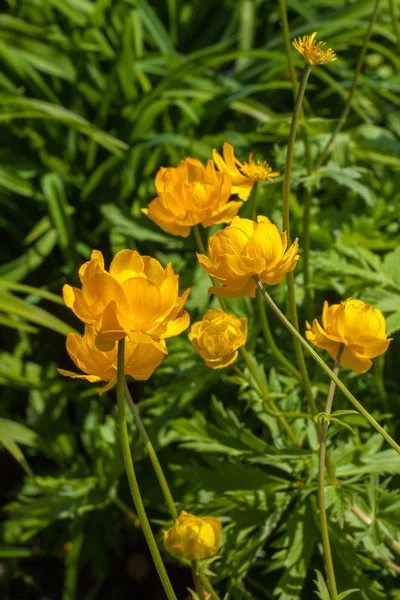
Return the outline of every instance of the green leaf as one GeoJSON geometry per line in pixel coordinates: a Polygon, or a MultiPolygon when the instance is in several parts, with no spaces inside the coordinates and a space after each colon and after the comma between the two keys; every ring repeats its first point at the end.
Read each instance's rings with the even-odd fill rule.
{"type": "Polygon", "coordinates": [[[33,473],[28,464],[23,453],[20,449],[18,443],[30,446],[34,446],[37,440],[37,436],[35,432],[20,424],[0,417],[0,442],[12,455],[16,461],[18,461],[29,477],[34,477],[33,473]]]}

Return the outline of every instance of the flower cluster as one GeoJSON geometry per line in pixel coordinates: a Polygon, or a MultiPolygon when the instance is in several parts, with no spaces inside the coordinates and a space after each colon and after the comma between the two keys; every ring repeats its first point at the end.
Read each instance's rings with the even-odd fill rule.
{"type": "Polygon", "coordinates": [[[192,325],[189,338],[195,351],[201,355],[207,366],[216,369],[224,368],[234,362],[238,355],[238,348],[245,345],[247,336],[247,318],[238,318],[233,315],[225,313],[222,309],[217,308],[208,311],[204,316],[202,320],[192,325]]]}
{"type": "Polygon", "coordinates": [[[163,532],[164,536],[164,545],[170,554],[177,558],[185,558],[191,561],[204,559],[216,554],[221,545],[221,536],[222,526],[219,519],[212,517],[199,517],[182,511],[171,529],[163,532]]]}
{"type": "Polygon", "coordinates": [[[237,194],[241,200],[247,200],[255,181],[271,180],[280,174],[273,171],[267,163],[255,162],[251,153],[248,162],[242,163],[235,157],[233,147],[227,143],[223,144],[223,159],[214,149],[213,154],[214,162],[209,160],[206,167],[197,159],[187,158],[179,163],[177,167],[161,167],[156,176],[155,181],[157,196],[142,211],[162,229],[171,234],[186,237],[190,234],[191,227],[200,224],[205,228],[215,224],[228,223],[236,216],[243,202],[238,201],[229,201],[232,194],[237,194]]]}
{"type": "Polygon", "coordinates": [[[315,319],[311,327],[307,322],[306,338],[317,347],[327,350],[332,358],[336,358],[340,344],[345,345],[341,361],[342,366],[352,370],[356,373],[365,373],[372,367],[371,359],[383,354],[389,346],[390,340],[385,332],[386,323],[381,311],[359,300],[350,298],[339,304],[328,305],[325,301],[322,317],[322,325],[315,319]]]}

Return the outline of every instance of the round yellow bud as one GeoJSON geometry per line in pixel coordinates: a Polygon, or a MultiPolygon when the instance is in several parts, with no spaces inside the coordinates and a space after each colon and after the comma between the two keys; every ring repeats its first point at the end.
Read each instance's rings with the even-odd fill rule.
{"type": "Polygon", "coordinates": [[[207,366],[216,369],[224,368],[236,360],[238,353],[238,348],[245,345],[247,336],[247,319],[234,316],[226,313],[218,308],[207,311],[202,320],[192,325],[189,338],[195,351],[204,359],[207,366]]]}
{"type": "Polygon", "coordinates": [[[219,549],[221,545],[221,536],[222,526],[219,519],[212,517],[199,517],[182,511],[171,529],[163,532],[164,536],[164,546],[170,554],[177,558],[185,558],[190,561],[203,559],[214,555],[219,549]]]}

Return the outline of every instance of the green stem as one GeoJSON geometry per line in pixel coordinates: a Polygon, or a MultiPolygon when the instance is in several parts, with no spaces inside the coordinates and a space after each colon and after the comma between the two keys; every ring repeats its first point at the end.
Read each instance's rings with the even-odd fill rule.
{"type": "Polygon", "coordinates": [[[206,255],[206,250],[202,240],[201,234],[198,225],[194,225],[193,228],[194,233],[197,245],[200,252],[202,254],[206,255]]]}
{"type": "MultiPolygon", "coordinates": [[[[282,224],[283,229],[287,234],[288,243],[290,243],[290,196],[291,174],[293,158],[294,146],[298,121],[307,81],[311,71],[311,65],[305,64],[302,74],[298,92],[293,113],[287,149],[282,196],[282,224]]],[[[302,379],[305,392],[310,408],[314,415],[319,414],[312,391],[306,365],[301,346],[296,336],[293,339],[296,358],[298,366],[302,379]]],[[[290,319],[298,333],[299,328],[295,296],[294,277],[293,273],[288,273],[287,278],[288,300],[290,319]]]]}
{"type": "MultiPolygon", "coordinates": [[[[338,600],[337,589],[332,556],[330,544],[325,501],[325,474],[326,454],[327,434],[329,423],[328,419],[324,419],[320,442],[319,465],[318,490],[318,500],[320,516],[321,533],[323,542],[325,562],[329,589],[330,591],[331,600],[338,600]]],[[[336,386],[335,382],[331,379],[325,410],[326,415],[330,415],[332,407],[336,386]]],[[[340,344],[333,369],[333,373],[337,376],[339,371],[342,356],[344,348],[344,344],[340,344]]]]}
{"type": "Polygon", "coordinates": [[[129,484],[135,508],[139,518],[143,532],[153,559],[155,565],[168,600],[177,600],[176,596],[169,579],[149,523],[142,500],[134,469],[130,450],[125,410],[124,369],[124,357],[125,339],[118,341],[117,383],[117,393],[118,419],[122,453],[129,484]]]}
{"type": "Polygon", "coordinates": [[[140,434],[144,442],[145,448],[150,459],[161,488],[171,516],[174,520],[178,517],[178,513],[171,492],[154,448],[141,419],[137,408],[133,400],[126,382],[124,381],[125,396],[131,411],[133,415],[140,434]]]}
{"type": "Polygon", "coordinates": [[[371,35],[373,26],[378,13],[380,0],[376,0],[375,4],[365,36],[357,64],[349,94],[341,116],[331,136],[321,154],[314,168],[314,172],[318,171],[328,156],[329,151],[337,136],[339,134],[343,127],[350,111],[359,76],[361,72],[364,62],[367,50],[367,48],[371,35]]]}
{"type": "Polygon", "coordinates": [[[283,186],[282,197],[282,229],[287,232],[288,243],[290,243],[290,193],[291,175],[295,140],[296,136],[297,126],[299,119],[302,102],[307,82],[311,71],[311,67],[309,64],[305,64],[302,74],[294,108],[288,142],[285,166],[283,186]]]}
{"type": "Polygon", "coordinates": [[[301,374],[294,366],[281,352],[276,344],[271,330],[269,324],[265,304],[259,290],[256,297],[256,298],[259,317],[261,326],[267,346],[271,351],[273,355],[284,370],[298,379],[301,379],[301,374]]]}
{"type": "Polygon", "coordinates": [[[257,182],[255,182],[251,191],[249,202],[250,202],[250,211],[251,219],[257,223],[257,182]]]}
{"type": "Polygon", "coordinates": [[[285,316],[277,306],[256,276],[254,276],[254,280],[261,291],[265,299],[279,318],[285,325],[290,332],[294,335],[328,376],[335,382],[337,386],[353,405],[367,420],[375,430],[379,432],[389,445],[393,448],[400,454],[400,447],[393,439],[351,393],[347,388],[336,376],[310,345],[295,328],[292,324],[285,316]]]}
{"type": "MultiPolygon", "coordinates": [[[[124,381],[125,396],[136,423],[139,432],[144,442],[147,453],[150,459],[157,478],[161,488],[170,513],[173,520],[177,520],[178,514],[174,500],[157,455],[143,423],[140,417],[139,411],[131,396],[126,380],[124,381]]],[[[199,589],[199,579],[197,574],[198,566],[196,561],[192,561],[191,565],[194,582],[197,593],[201,592],[201,586],[199,589]]]]}
{"type": "MultiPolygon", "coordinates": [[[[311,320],[311,302],[309,268],[309,258],[310,238],[309,234],[310,222],[310,213],[312,198],[312,191],[306,186],[304,196],[303,219],[302,245],[303,251],[302,262],[304,281],[305,304],[307,316],[311,320]]],[[[283,33],[285,49],[290,76],[292,84],[292,89],[295,102],[297,97],[297,91],[299,86],[293,62],[291,40],[287,15],[286,0],[279,0],[281,21],[282,21],[283,33]]],[[[303,109],[300,105],[300,133],[302,137],[305,151],[306,167],[308,176],[312,175],[313,165],[310,143],[303,109]]]]}
{"type": "Polygon", "coordinates": [[[284,416],[281,415],[279,409],[273,401],[269,396],[268,390],[263,382],[260,377],[252,361],[251,357],[244,346],[239,349],[239,350],[244,360],[259,389],[259,393],[263,399],[270,407],[277,416],[283,428],[284,428],[293,444],[298,448],[301,448],[290,426],[287,422],[284,416]]]}
{"type": "Polygon", "coordinates": [[[219,598],[212,585],[206,575],[200,570],[199,571],[199,577],[204,588],[210,595],[212,600],[219,600],[219,598]]]}
{"type": "Polygon", "coordinates": [[[398,53],[400,53],[400,28],[397,15],[396,0],[389,0],[389,4],[392,18],[393,28],[395,33],[398,53]]]}

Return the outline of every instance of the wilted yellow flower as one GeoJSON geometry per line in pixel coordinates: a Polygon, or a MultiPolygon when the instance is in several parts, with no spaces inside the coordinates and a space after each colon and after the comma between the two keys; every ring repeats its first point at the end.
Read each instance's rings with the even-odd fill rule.
{"type": "Polygon", "coordinates": [[[164,544],[169,553],[178,558],[185,558],[190,561],[203,559],[214,555],[219,549],[221,545],[221,536],[222,526],[219,519],[212,517],[200,517],[181,511],[172,528],[163,532],[164,536],[164,544]]]}
{"type": "Polygon", "coordinates": [[[91,260],[83,264],[79,270],[79,275],[82,285],[81,290],[64,284],[63,295],[66,304],[82,322],[94,326],[94,334],[97,348],[109,352],[114,346],[115,342],[128,335],[132,341],[152,344],[163,352],[165,347],[160,340],[177,335],[187,328],[190,320],[187,312],[183,308],[190,290],[186,290],[182,296],[178,297],[179,276],[175,274],[170,264],[164,269],[158,261],[148,256],[141,256],[135,251],[123,250],[116,254],[111,263],[109,273],[104,268],[104,260],[101,252],[94,250],[91,256],[91,260]]]}
{"type": "Polygon", "coordinates": [[[191,226],[201,224],[205,227],[231,221],[237,213],[243,203],[236,201],[228,202],[231,194],[231,182],[228,176],[215,170],[213,161],[209,159],[206,168],[198,159],[187,158],[175,168],[160,168],[155,179],[157,197],[142,211],[162,229],[169,233],[185,237],[189,235],[191,226]]]}
{"type": "Polygon", "coordinates": [[[216,286],[209,289],[209,293],[213,293],[218,296],[229,297],[233,298],[243,296],[255,297],[256,284],[252,276],[257,275],[262,283],[273,285],[281,282],[287,273],[295,269],[298,258],[298,242],[297,238],[287,251],[287,237],[285,232],[281,234],[276,226],[266,216],[257,216],[257,223],[248,219],[237,217],[233,220],[230,226],[217,232],[209,238],[208,245],[210,258],[201,254],[197,254],[199,262],[211,277],[224,284],[224,287],[216,286]]]}
{"type": "Polygon", "coordinates": [[[272,181],[274,177],[279,176],[279,172],[273,172],[271,167],[265,162],[258,161],[254,163],[252,152],[249,156],[248,162],[241,163],[235,156],[233,146],[227,143],[223,143],[223,158],[214,148],[213,153],[213,159],[220,172],[225,173],[229,176],[232,184],[232,193],[237,195],[243,200],[247,200],[255,182],[265,180],[272,181]]]}
{"type": "Polygon", "coordinates": [[[292,41],[295,48],[303,55],[305,62],[313,66],[335,61],[337,57],[334,52],[330,47],[327,51],[322,49],[326,42],[321,42],[315,43],[315,39],[318,33],[313,31],[312,35],[300,37],[292,41]]]}
{"type": "MultiPolygon", "coordinates": [[[[86,325],[83,337],[74,333],[67,336],[66,346],[69,355],[77,367],[86,374],[77,374],[68,370],[57,369],[61,375],[73,378],[86,379],[90,383],[104,381],[109,383],[103,388],[96,389],[100,395],[115,385],[117,377],[117,346],[108,352],[103,352],[96,347],[94,330],[92,326],[86,325]]],[[[127,339],[125,347],[125,353],[124,370],[126,375],[130,375],[137,380],[147,380],[162,361],[167,352],[164,339],[160,341],[161,350],[150,343],[133,342],[127,339]]]]}
{"type": "Polygon", "coordinates": [[[204,316],[202,320],[192,325],[189,337],[195,351],[200,354],[205,361],[206,365],[214,369],[224,368],[236,360],[238,353],[238,348],[245,345],[247,336],[247,318],[238,318],[234,315],[225,313],[222,309],[216,308],[208,311],[204,316]]]}
{"type": "Polygon", "coordinates": [[[315,318],[311,327],[307,322],[306,338],[317,347],[327,350],[332,358],[336,359],[340,343],[345,345],[341,361],[342,366],[352,370],[356,373],[365,373],[372,367],[371,359],[385,352],[389,346],[390,340],[385,332],[386,326],[385,319],[380,310],[376,309],[360,300],[350,298],[343,302],[329,306],[325,301],[322,317],[322,327],[315,318]]]}

